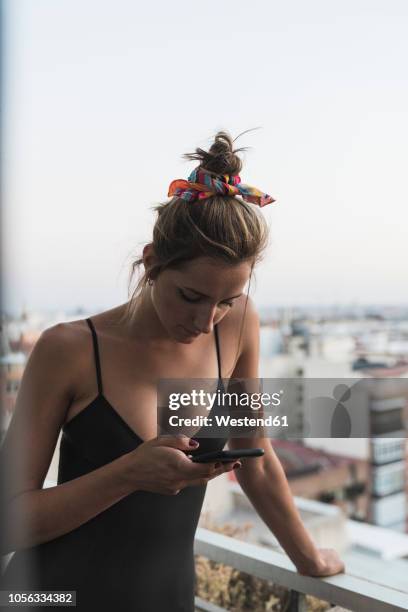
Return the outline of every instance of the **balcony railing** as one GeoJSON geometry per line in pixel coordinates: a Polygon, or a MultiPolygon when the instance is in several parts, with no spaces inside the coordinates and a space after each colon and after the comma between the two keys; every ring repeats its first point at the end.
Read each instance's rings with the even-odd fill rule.
{"type": "MultiPolygon", "coordinates": [[[[308,594],[335,605],[342,606],[350,610],[361,612],[389,612],[406,611],[408,607],[408,580],[406,590],[379,584],[367,570],[367,578],[347,573],[325,578],[316,578],[300,575],[287,556],[278,552],[211,531],[199,527],[196,533],[195,544],[195,553],[203,556],[213,561],[227,565],[258,578],[268,580],[277,585],[285,587],[291,592],[290,606],[288,612],[306,611],[305,595],[308,594]]],[[[196,609],[219,612],[223,609],[196,598],[196,609]]]]}
{"type": "MultiPolygon", "coordinates": [[[[286,612],[305,612],[307,608],[305,600],[306,594],[310,595],[356,612],[395,612],[408,610],[408,579],[395,579],[391,587],[386,583],[385,574],[393,574],[393,568],[381,560],[363,555],[360,570],[357,572],[355,562],[347,573],[325,578],[315,578],[300,575],[287,556],[268,548],[249,543],[199,527],[196,532],[194,552],[216,562],[221,563],[258,578],[270,581],[275,584],[286,588],[291,592],[290,605],[286,612]]],[[[220,607],[196,598],[196,610],[201,612],[227,612],[220,607]]],[[[46,480],[43,487],[56,486],[56,482],[52,480],[46,480]]],[[[7,562],[12,553],[2,560],[7,562]]],[[[345,558],[346,568],[350,565],[345,558]]]]}

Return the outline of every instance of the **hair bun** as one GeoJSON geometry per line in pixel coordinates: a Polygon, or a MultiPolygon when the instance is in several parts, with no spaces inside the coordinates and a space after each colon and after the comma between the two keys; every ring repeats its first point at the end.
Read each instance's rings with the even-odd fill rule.
{"type": "Polygon", "coordinates": [[[215,134],[215,139],[208,152],[200,148],[196,148],[194,153],[186,153],[182,157],[191,161],[195,160],[199,161],[201,168],[216,175],[238,175],[242,169],[242,160],[235,154],[248,148],[244,147],[233,150],[233,140],[229,133],[225,131],[220,131],[215,134]]]}

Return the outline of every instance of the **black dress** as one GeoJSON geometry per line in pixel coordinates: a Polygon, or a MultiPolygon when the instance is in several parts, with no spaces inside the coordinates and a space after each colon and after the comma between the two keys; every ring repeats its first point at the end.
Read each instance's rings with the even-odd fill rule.
{"type": "MultiPolygon", "coordinates": [[[[195,571],[193,549],[195,533],[201,511],[206,485],[184,487],[176,496],[140,491],[132,493],[71,532],[50,541],[14,553],[2,577],[1,589],[49,590],[76,590],[77,610],[89,612],[95,610],[133,612],[192,612],[194,608],[195,571]]],[[[98,388],[98,395],[90,404],[63,426],[60,448],[58,484],[77,478],[102,466],[133,450],[143,441],[122,418],[103,395],[102,380],[97,337],[92,321],[86,319],[92,333],[98,388]]],[[[200,440],[199,452],[220,450],[225,446],[226,438],[199,438],[203,428],[193,437],[200,440]]],[[[219,373],[218,389],[222,389],[220,355],[217,325],[214,329],[219,373]]],[[[51,610],[49,606],[20,609],[51,610]]],[[[219,410],[217,402],[212,410],[219,410]]]]}

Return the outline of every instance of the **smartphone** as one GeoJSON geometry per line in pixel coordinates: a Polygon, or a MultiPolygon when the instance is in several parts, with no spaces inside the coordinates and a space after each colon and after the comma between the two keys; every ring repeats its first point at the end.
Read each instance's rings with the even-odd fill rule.
{"type": "Polygon", "coordinates": [[[221,462],[229,462],[249,457],[258,457],[264,455],[264,449],[260,448],[243,448],[245,449],[240,449],[224,451],[225,450],[198,454],[190,458],[194,462],[202,463],[221,462]]]}

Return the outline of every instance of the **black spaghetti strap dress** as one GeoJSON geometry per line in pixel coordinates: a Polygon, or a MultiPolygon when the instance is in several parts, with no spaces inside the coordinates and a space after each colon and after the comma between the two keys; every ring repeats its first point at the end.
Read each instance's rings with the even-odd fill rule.
{"type": "MultiPolygon", "coordinates": [[[[141,491],[134,492],[74,530],[53,540],[14,553],[2,577],[1,589],[76,591],[76,609],[84,612],[116,610],[122,612],[192,612],[194,608],[195,572],[193,549],[195,533],[201,511],[206,485],[186,487],[174,496],[141,491]]],[[[98,388],[98,395],[90,404],[63,426],[60,448],[58,485],[77,478],[109,463],[140,445],[143,441],[122,418],[104,396],[97,335],[91,319],[86,319],[92,333],[98,388]]],[[[193,437],[200,441],[199,452],[222,450],[228,438],[200,438],[203,428],[193,437]]],[[[214,329],[219,374],[218,389],[223,390],[218,333],[216,325],[214,329]]],[[[48,605],[23,609],[48,610],[55,608],[48,605]]],[[[222,410],[216,402],[212,411],[222,410]]]]}

